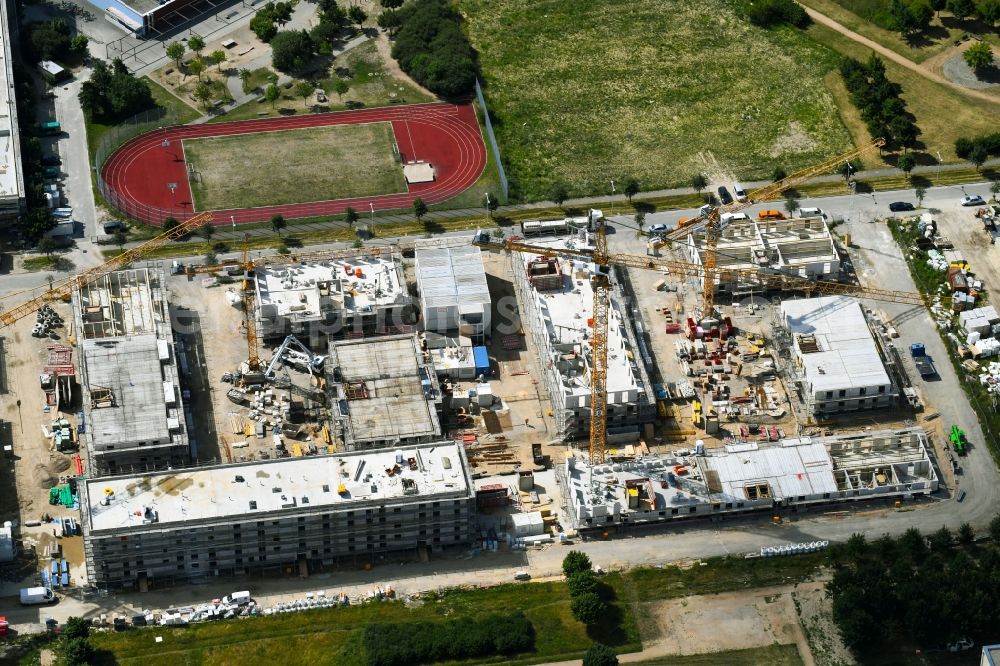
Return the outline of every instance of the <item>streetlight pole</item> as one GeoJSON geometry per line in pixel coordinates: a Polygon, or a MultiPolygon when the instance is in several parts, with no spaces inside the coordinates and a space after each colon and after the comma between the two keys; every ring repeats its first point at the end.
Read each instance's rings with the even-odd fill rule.
{"type": "Polygon", "coordinates": [[[375,213],[373,202],[370,202],[369,205],[370,205],[371,215],[372,227],[374,227],[374,211],[375,213]]]}
{"type": "Polygon", "coordinates": [[[488,221],[492,221],[492,215],[490,195],[488,191],[485,194],[486,203],[486,207],[488,215],[488,221]]]}
{"type": "Polygon", "coordinates": [[[614,217],[614,205],[615,185],[613,180],[614,179],[610,180],[611,190],[611,216],[614,217]]]}

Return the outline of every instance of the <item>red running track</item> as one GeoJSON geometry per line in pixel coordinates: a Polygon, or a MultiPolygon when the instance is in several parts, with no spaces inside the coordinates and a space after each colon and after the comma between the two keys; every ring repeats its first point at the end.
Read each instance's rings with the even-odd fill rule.
{"type": "Polygon", "coordinates": [[[182,140],[335,125],[389,121],[404,161],[417,160],[429,162],[435,167],[435,182],[408,185],[405,193],[283,205],[216,211],[214,224],[264,221],[279,213],[289,219],[342,213],[350,206],[363,213],[372,205],[379,210],[409,208],[417,196],[429,204],[439,203],[455,196],[474,184],[483,172],[487,160],[485,146],[474,109],[471,105],[430,103],[278,118],[168,127],[144,134],[127,142],[108,158],[101,172],[106,187],[105,196],[119,209],[148,223],[160,224],[167,215],[183,220],[197,212],[194,208],[181,146],[182,140]],[[171,192],[167,183],[176,183],[175,192],[171,192]]]}

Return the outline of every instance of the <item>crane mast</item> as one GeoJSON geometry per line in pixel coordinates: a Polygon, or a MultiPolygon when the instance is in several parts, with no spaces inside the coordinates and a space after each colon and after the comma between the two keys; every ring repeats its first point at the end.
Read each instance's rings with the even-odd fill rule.
{"type": "Polygon", "coordinates": [[[591,280],[593,295],[593,322],[591,359],[591,395],[589,458],[591,465],[604,463],[606,447],[607,415],[607,345],[610,290],[610,269],[605,228],[605,222],[603,217],[596,222],[595,245],[593,256],[594,268],[591,280]]]}

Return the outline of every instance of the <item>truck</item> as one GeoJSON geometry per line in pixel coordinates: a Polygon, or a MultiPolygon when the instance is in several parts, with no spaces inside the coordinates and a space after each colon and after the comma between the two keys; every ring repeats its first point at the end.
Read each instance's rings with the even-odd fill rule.
{"type": "Polygon", "coordinates": [[[533,463],[536,465],[546,465],[546,458],[542,452],[542,445],[539,443],[534,443],[531,445],[532,451],[533,463]]]}
{"type": "Polygon", "coordinates": [[[949,435],[949,442],[956,453],[961,456],[966,456],[968,444],[964,430],[956,425],[952,425],[949,435]]]}
{"type": "Polygon", "coordinates": [[[923,343],[915,343],[910,346],[910,352],[918,372],[924,379],[935,376],[937,372],[932,359],[927,354],[923,343]]]}
{"type": "Polygon", "coordinates": [[[40,135],[57,135],[63,133],[59,122],[54,120],[40,123],[39,128],[40,135]]]}
{"type": "Polygon", "coordinates": [[[20,601],[21,605],[35,605],[51,603],[57,600],[56,596],[52,590],[46,587],[33,587],[29,588],[20,588],[20,601]]]}

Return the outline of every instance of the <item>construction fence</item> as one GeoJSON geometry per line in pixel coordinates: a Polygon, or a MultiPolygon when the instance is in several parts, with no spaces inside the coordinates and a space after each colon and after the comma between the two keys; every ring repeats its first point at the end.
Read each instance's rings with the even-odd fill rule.
{"type": "Polygon", "coordinates": [[[495,160],[502,193],[502,203],[506,204],[509,200],[509,190],[508,181],[504,170],[501,153],[494,132],[488,108],[485,101],[480,83],[477,77],[475,81],[475,89],[477,102],[482,112],[487,135],[495,160]]]}

